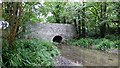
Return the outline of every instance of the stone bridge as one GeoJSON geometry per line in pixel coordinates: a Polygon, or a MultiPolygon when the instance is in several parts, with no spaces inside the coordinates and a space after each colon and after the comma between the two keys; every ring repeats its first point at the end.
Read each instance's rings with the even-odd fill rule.
{"type": "Polygon", "coordinates": [[[62,42],[70,38],[72,38],[76,36],[76,31],[74,25],[70,24],[64,24],[50,23],[35,23],[31,24],[26,28],[32,32],[26,36],[28,37],[26,38],[36,38],[51,42],[62,42]]]}

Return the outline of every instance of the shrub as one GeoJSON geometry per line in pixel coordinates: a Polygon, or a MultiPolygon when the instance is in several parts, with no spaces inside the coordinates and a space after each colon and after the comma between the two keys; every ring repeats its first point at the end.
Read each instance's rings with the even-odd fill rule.
{"type": "Polygon", "coordinates": [[[111,47],[116,48],[120,49],[119,45],[120,47],[120,40],[116,40],[118,41],[114,41],[114,45],[111,47]]]}
{"type": "Polygon", "coordinates": [[[118,48],[118,47],[120,44],[120,40],[111,41],[111,40],[103,38],[99,39],[94,39],[86,38],[82,38],[78,40],[73,40],[75,39],[67,41],[69,42],[69,45],[75,45],[80,46],[86,48],[90,48],[100,50],[104,50],[104,51],[108,49],[118,48]]]}
{"type": "Polygon", "coordinates": [[[112,49],[115,48],[115,49],[118,48],[119,44],[119,40],[113,41],[112,41],[108,39],[103,38],[101,39],[96,39],[93,44],[95,48],[95,49],[102,50],[112,49]]]}
{"type": "Polygon", "coordinates": [[[55,47],[52,43],[48,42],[46,42],[36,39],[29,40],[21,39],[23,40],[18,40],[14,42],[14,49],[12,51],[8,49],[8,44],[5,44],[3,48],[3,57],[4,65],[7,66],[49,66],[53,64],[52,60],[53,58],[54,57],[58,55],[59,55],[59,50],[58,52],[57,47],[55,47]]]}
{"type": "Polygon", "coordinates": [[[68,41],[73,45],[75,45],[80,46],[86,48],[88,48],[92,45],[93,41],[92,39],[86,38],[85,39],[83,38],[80,39],[75,41],[76,40],[68,41]]]}
{"type": "Polygon", "coordinates": [[[117,36],[113,35],[106,35],[105,38],[111,40],[111,41],[120,40],[120,36],[118,34],[117,36]]]}
{"type": "Polygon", "coordinates": [[[112,45],[113,47],[114,43],[114,42],[111,41],[106,39],[101,39],[101,42],[100,40],[98,45],[97,43],[96,49],[101,50],[103,50],[110,49],[112,45]]]}

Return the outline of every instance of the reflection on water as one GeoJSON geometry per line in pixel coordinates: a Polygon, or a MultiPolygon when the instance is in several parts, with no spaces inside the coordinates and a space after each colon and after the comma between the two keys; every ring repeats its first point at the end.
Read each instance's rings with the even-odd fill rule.
{"type": "Polygon", "coordinates": [[[95,50],[88,49],[82,48],[75,46],[62,45],[57,47],[60,49],[62,56],[63,56],[75,62],[78,61],[78,62],[83,64],[85,66],[118,66],[118,54],[115,54],[104,52],[99,51],[95,50]]]}
{"type": "Polygon", "coordinates": [[[112,54],[105,52],[101,52],[101,51],[86,49],[82,48],[78,48],[80,49],[79,52],[81,52],[81,56],[84,56],[85,59],[83,60],[87,62],[84,62],[84,65],[89,66],[118,66],[118,55],[116,54],[112,54]]]}

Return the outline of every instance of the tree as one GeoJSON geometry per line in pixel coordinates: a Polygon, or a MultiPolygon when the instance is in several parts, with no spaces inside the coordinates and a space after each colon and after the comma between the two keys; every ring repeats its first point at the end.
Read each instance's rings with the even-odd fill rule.
{"type": "Polygon", "coordinates": [[[25,26],[26,22],[32,21],[33,23],[37,18],[37,14],[35,12],[35,5],[39,4],[41,3],[35,2],[29,2],[31,3],[25,2],[27,3],[23,2],[4,2],[2,3],[3,7],[3,16],[4,20],[9,22],[10,26],[10,29],[8,29],[9,35],[9,40],[8,38],[9,42],[9,46],[10,48],[14,48],[13,41],[14,43],[15,38],[19,37],[17,36],[19,35],[20,37],[21,32],[25,32],[25,26]]]}
{"type": "Polygon", "coordinates": [[[85,3],[83,1],[82,7],[83,5],[82,12],[82,37],[85,37],[86,36],[85,27],[85,3]]]}
{"type": "Polygon", "coordinates": [[[102,2],[104,3],[101,3],[101,13],[100,14],[101,18],[100,22],[101,20],[100,30],[100,34],[102,39],[105,35],[106,33],[106,21],[105,20],[107,19],[106,14],[107,3],[106,2],[102,2]]]}
{"type": "Polygon", "coordinates": [[[2,18],[2,4],[0,2],[0,21],[2,18]]]}
{"type": "Polygon", "coordinates": [[[9,44],[10,48],[13,48],[13,44],[16,34],[18,26],[20,22],[20,18],[22,11],[22,2],[13,2],[15,3],[11,2],[4,2],[3,4],[5,11],[6,15],[5,13],[6,17],[3,18],[10,23],[10,29],[9,40],[9,44]]]}
{"type": "Polygon", "coordinates": [[[54,23],[62,23],[63,21],[65,21],[65,16],[62,16],[62,13],[64,12],[64,7],[67,4],[63,2],[45,2],[43,6],[43,13],[42,13],[43,15],[47,15],[48,13],[51,13],[53,15],[47,18],[52,23],[53,21],[54,23]],[[44,13],[44,10],[46,13],[44,13]],[[62,17],[64,17],[62,18],[62,17]],[[52,18],[51,18],[52,17],[52,18]],[[63,19],[64,18],[64,19],[63,19]]]}
{"type": "Polygon", "coordinates": [[[116,4],[115,8],[117,9],[115,9],[117,13],[117,18],[116,22],[117,24],[117,28],[116,33],[119,34],[120,34],[120,2],[114,4],[116,4]]]}

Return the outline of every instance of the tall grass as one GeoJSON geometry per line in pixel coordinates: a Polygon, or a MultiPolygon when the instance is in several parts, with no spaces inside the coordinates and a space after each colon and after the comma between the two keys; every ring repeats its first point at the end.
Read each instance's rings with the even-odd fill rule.
{"type": "Polygon", "coordinates": [[[14,48],[13,50],[9,50],[8,45],[7,43],[4,43],[2,55],[3,59],[3,65],[4,67],[15,66],[49,66],[53,65],[52,58],[58,55],[59,55],[59,51],[58,51],[57,47],[55,47],[52,43],[43,41],[41,40],[35,39],[29,40],[21,39],[23,40],[18,40],[14,42],[14,48]]]}

